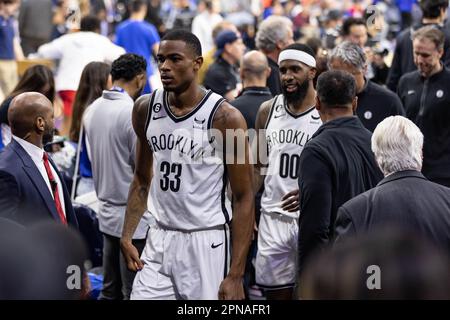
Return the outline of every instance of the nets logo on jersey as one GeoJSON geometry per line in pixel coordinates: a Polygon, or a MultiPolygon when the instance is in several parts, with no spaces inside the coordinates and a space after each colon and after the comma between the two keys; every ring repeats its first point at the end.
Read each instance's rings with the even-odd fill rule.
{"type": "Polygon", "coordinates": [[[285,116],[286,114],[284,107],[284,105],[282,104],[280,104],[275,107],[275,112],[274,117],[275,119],[285,116]]]}
{"type": "Polygon", "coordinates": [[[319,124],[319,125],[321,124],[321,120],[320,116],[317,116],[317,117],[313,115],[311,115],[310,125],[311,124],[319,124]]]}
{"type": "Polygon", "coordinates": [[[194,117],[194,121],[193,128],[204,129],[204,125],[206,121],[206,119],[198,119],[194,117]]]}

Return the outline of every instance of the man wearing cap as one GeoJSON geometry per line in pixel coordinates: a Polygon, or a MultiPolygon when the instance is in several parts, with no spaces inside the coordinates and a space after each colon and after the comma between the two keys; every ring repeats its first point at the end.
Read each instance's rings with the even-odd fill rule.
{"type": "Polygon", "coordinates": [[[205,76],[204,84],[205,88],[210,89],[230,101],[234,100],[239,91],[240,79],[237,66],[245,51],[245,47],[240,37],[233,31],[226,30],[220,33],[219,33],[215,40],[217,50],[215,55],[216,60],[209,68],[205,76]]]}
{"type": "Polygon", "coordinates": [[[292,44],[281,51],[278,59],[283,93],[262,104],[258,113],[256,123],[256,128],[259,132],[258,137],[258,147],[263,148],[258,153],[260,157],[255,167],[256,191],[264,184],[264,192],[261,199],[261,215],[259,224],[258,243],[258,250],[256,260],[256,283],[265,290],[268,299],[292,299],[296,276],[299,205],[298,198],[298,167],[300,156],[305,145],[322,123],[318,112],[315,108],[315,91],[312,83],[316,73],[316,62],[313,50],[308,46],[301,44],[292,44]],[[261,156],[267,154],[267,159],[261,156]]]}

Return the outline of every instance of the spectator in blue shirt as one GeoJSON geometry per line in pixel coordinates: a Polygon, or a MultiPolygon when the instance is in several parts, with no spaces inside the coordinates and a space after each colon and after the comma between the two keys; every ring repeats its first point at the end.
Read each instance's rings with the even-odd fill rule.
{"type": "Polygon", "coordinates": [[[23,53],[20,47],[20,44],[17,36],[15,12],[19,9],[20,3],[18,0],[0,0],[0,102],[5,97],[9,95],[17,83],[18,81],[16,60],[23,58],[23,53]]]}
{"type": "Polygon", "coordinates": [[[123,47],[127,53],[134,53],[142,56],[146,59],[147,65],[147,78],[148,80],[144,89],[143,94],[149,93],[152,91],[150,78],[154,73],[152,61],[152,55],[157,53],[159,46],[160,38],[156,28],[151,24],[145,21],[144,20],[147,13],[147,3],[143,0],[132,0],[130,3],[130,18],[118,25],[116,31],[116,44],[123,47]]]}

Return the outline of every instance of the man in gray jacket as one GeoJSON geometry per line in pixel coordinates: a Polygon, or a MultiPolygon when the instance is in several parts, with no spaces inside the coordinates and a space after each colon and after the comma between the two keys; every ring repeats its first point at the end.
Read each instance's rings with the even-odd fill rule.
{"type": "MultiPolygon", "coordinates": [[[[104,236],[103,262],[104,274],[104,283],[100,299],[128,299],[130,294],[135,273],[128,270],[120,250],[120,240],[126,208],[129,187],[133,178],[136,137],[132,125],[132,112],[134,101],[141,93],[146,81],[146,62],[143,57],[133,54],[124,54],[114,61],[111,68],[113,87],[109,90],[105,90],[100,98],[93,102],[86,110],[83,122],[85,127],[87,151],[91,162],[95,188],[100,204],[98,215],[100,229],[104,236]]],[[[133,243],[141,252],[145,245],[145,236],[148,228],[145,217],[139,225],[133,237],[133,243]]]]}

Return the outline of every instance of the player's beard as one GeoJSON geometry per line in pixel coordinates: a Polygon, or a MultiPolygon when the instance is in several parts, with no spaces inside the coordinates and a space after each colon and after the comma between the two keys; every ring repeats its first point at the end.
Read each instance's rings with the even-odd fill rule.
{"type": "Polygon", "coordinates": [[[289,104],[297,104],[303,101],[307,94],[309,88],[310,82],[311,81],[305,80],[304,82],[298,85],[296,91],[292,92],[287,92],[284,86],[282,86],[282,91],[284,96],[289,104]]]}

